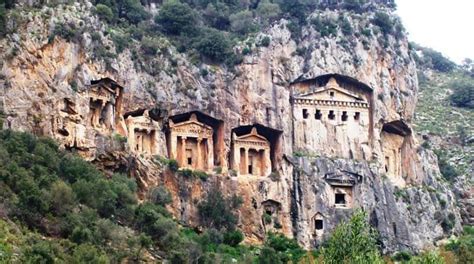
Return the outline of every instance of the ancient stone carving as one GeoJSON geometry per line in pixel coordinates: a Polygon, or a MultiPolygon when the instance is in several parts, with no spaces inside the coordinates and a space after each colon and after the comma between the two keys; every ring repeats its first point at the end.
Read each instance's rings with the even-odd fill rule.
{"type": "Polygon", "coordinates": [[[351,208],[353,204],[353,186],[362,181],[362,176],[351,172],[343,171],[338,171],[336,172],[327,173],[324,177],[327,183],[331,185],[331,191],[332,193],[330,198],[332,204],[337,208],[351,208]]]}
{"type": "Polygon", "coordinates": [[[311,224],[313,228],[313,235],[317,238],[321,238],[324,232],[324,216],[319,212],[317,212],[311,219],[311,224]]]}
{"type": "Polygon", "coordinates": [[[266,232],[276,229],[281,228],[281,216],[280,214],[282,207],[281,203],[278,202],[270,199],[262,202],[262,206],[263,212],[262,219],[266,232]]]}
{"type": "Polygon", "coordinates": [[[96,81],[92,81],[87,90],[83,92],[89,99],[89,115],[88,119],[91,126],[97,129],[115,129],[116,115],[120,115],[121,109],[121,104],[123,88],[114,81],[108,78],[107,78],[96,81]]]}
{"type": "Polygon", "coordinates": [[[249,134],[237,136],[234,132],[232,136],[232,169],[237,171],[238,175],[243,175],[266,176],[270,174],[272,166],[270,156],[270,143],[266,138],[258,134],[257,130],[254,126],[249,134]]]}
{"type": "Polygon", "coordinates": [[[196,114],[192,113],[188,121],[181,122],[175,124],[171,119],[169,122],[170,135],[169,136],[169,153],[171,159],[176,159],[180,167],[205,171],[212,171],[214,165],[213,136],[213,131],[212,127],[198,121],[196,114]]]}
{"type": "Polygon", "coordinates": [[[402,167],[402,161],[404,154],[404,147],[406,143],[407,137],[411,134],[411,130],[403,121],[399,120],[384,124],[382,128],[381,138],[382,148],[384,156],[384,166],[385,172],[388,177],[395,185],[403,187],[406,184],[403,178],[402,167]]]}
{"type": "Polygon", "coordinates": [[[370,88],[358,89],[354,82],[341,87],[336,76],[330,76],[327,82],[321,87],[317,79],[293,84],[294,97],[292,98],[295,133],[295,144],[297,149],[308,151],[329,156],[360,159],[365,159],[369,158],[371,154],[370,145],[371,122],[370,117],[370,96],[368,92],[370,88]]]}
{"type": "Polygon", "coordinates": [[[143,114],[138,116],[128,115],[125,121],[127,126],[128,132],[128,140],[129,146],[132,151],[139,154],[155,155],[159,153],[158,148],[159,140],[158,136],[158,132],[160,129],[160,124],[156,121],[151,118],[148,110],[144,110],[143,114]]]}

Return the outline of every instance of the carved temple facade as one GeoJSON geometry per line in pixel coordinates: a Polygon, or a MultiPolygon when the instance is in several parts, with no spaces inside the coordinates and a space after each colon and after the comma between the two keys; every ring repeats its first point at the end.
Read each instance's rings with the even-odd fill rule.
{"type": "Polygon", "coordinates": [[[89,100],[89,115],[88,119],[91,126],[100,129],[114,129],[119,117],[121,116],[122,99],[123,87],[117,84],[116,82],[109,78],[104,78],[96,81],[91,81],[91,84],[85,92],[89,100]]]}
{"type": "Polygon", "coordinates": [[[371,155],[372,126],[371,113],[371,88],[347,76],[332,74],[318,77],[310,80],[298,81],[292,84],[292,95],[293,118],[295,133],[294,143],[297,150],[328,156],[357,159],[369,159],[371,155]]]}
{"type": "Polygon", "coordinates": [[[127,140],[131,151],[137,154],[154,155],[160,154],[159,148],[159,144],[162,143],[160,139],[160,134],[161,126],[159,122],[151,117],[148,110],[143,110],[136,113],[125,114],[125,120],[127,128],[128,135],[127,140]]]}
{"type": "Polygon", "coordinates": [[[272,166],[270,156],[270,142],[263,136],[258,134],[256,127],[253,127],[250,133],[239,136],[234,132],[232,135],[232,169],[236,171],[238,175],[268,176],[272,170],[272,166]]]}
{"type": "Polygon", "coordinates": [[[171,118],[169,122],[169,157],[176,160],[181,168],[185,168],[206,171],[211,171],[214,167],[214,148],[213,137],[214,131],[212,127],[204,123],[199,121],[196,114],[192,113],[187,121],[175,123],[171,118]]]}

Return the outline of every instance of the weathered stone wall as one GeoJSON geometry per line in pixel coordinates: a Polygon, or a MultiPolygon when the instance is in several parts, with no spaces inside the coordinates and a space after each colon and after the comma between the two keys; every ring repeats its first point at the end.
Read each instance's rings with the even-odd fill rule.
{"type": "MultiPolygon", "coordinates": [[[[227,194],[238,193],[245,201],[239,213],[239,227],[245,232],[247,242],[261,242],[269,228],[262,221],[264,210],[262,202],[272,200],[281,204],[279,211],[280,231],[295,238],[308,248],[316,243],[310,221],[317,212],[321,213],[326,221],[323,237],[341,220],[348,217],[352,209],[336,209],[330,201],[331,188],[323,178],[326,173],[343,170],[361,175],[364,180],[353,187],[353,207],[362,207],[369,211],[373,223],[380,232],[387,251],[403,248],[418,250],[443,237],[441,224],[450,213],[454,216],[455,230],[459,229],[458,216],[451,192],[438,180],[439,174],[434,154],[418,149],[416,140],[411,137],[403,147],[406,154],[402,161],[402,177],[408,187],[401,190],[403,200],[393,195],[398,192],[385,177],[382,130],[383,124],[395,120],[403,120],[410,124],[416,102],[417,82],[415,65],[409,54],[408,41],[403,38],[396,40],[390,36],[381,44],[382,33],[365,39],[352,39],[350,47],[341,44],[345,36],[323,37],[311,26],[302,27],[302,38],[297,40],[286,27],[287,21],[281,20],[256,37],[268,36],[271,40],[269,47],[256,47],[234,71],[213,65],[194,66],[184,54],[180,54],[163,39],[171,57],[160,55],[155,58],[164,68],[154,76],[136,66],[129,49],[119,55],[109,66],[94,53],[90,32],[98,32],[113,52],[113,42],[101,33],[103,26],[91,12],[91,3],[86,1],[65,7],[61,6],[35,13],[22,13],[29,21],[27,26],[1,42],[1,53],[4,59],[16,49],[16,54],[4,61],[2,72],[8,84],[4,85],[4,111],[11,129],[28,131],[60,138],[52,120],[58,119],[65,98],[77,97],[76,88],[81,88],[102,77],[109,77],[124,86],[122,107],[124,113],[141,109],[161,108],[166,115],[161,125],[166,126],[167,117],[186,112],[198,110],[223,122],[218,135],[224,141],[219,157],[227,157],[231,147],[231,131],[237,127],[256,123],[282,131],[275,152],[275,173],[268,177],[235,177],[227,173],[211,175],[206,181],[188,179],[165,170],[154,160],[136,155],[112,139],[114,131],[102,135],[89,126],[76,130],[75,137],[89,141],[96,154],[92,156],[98,165],[107,170],[120,170],[125,166],[136,179],[141,189],[145,190],[162,183],[173,193],[173,202],[169,209],[177,219],[192,225],[198,225],[196,202],[216,184],[227,194]],[[294,159],[294,137],[304,132],[293,126],[290,83],[299,78],[311,79],[329,73],[335,73],[352,77],[372,87],[373,159],[361,161],[306,157],[294,159]],[[48,38],[55,20],[89,27],[76,43],[57,38],[51,42],[48,38]],[[198,74],[202,68],[210,73],[205,77],[198,74]],[[445,209],[440,204],[441,198],[448,202],[445,209]],[[41,16],[49,11],[51,16],[41,16]]],[[[354,28],[363,28],[367,26],[369,16],[348,15],[354,28]]],[[[314,15],[337,18],[340,12],[326,10],[314,15]]],[[[336,138],[326,146],[330,148],[343,143],[336,138]]],[[[115,132],[126,131],[126,127],[117,126],[115,132]]],[[[227,159],[222,159],[221,166],[228,168],[227,159]]],[[[80,108],[77,115],[85,115],[87,111],[80,108]]],[[[165,156],[169,153],[158,153],[165,156]]]]}

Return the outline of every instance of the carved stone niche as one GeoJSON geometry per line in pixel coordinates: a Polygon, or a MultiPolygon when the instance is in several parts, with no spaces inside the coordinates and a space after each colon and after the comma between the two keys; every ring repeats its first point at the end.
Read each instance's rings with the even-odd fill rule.
{"type": "Polygon", "coordinates": [[[221,134],[222,121],[218,120],[197,111],[170,117],[169,121],[168,144],[169,159],[176,159],[180,167],[211,172],[215,165],[215,157],[221,161],[217,163],[222,165],[222,155],[223,142],[223,138],[221,134]]]}
{"type": "Polygon", "coordinates": [[[318,238],[321,238],[324,233],[324,225],[325,225],[324,221],[325,217],[319,212],[317,212],[311,219],[311,226],[313,230],[313,235],[318,238]]]}
{"type": "Polygon", "coordinates": [[[370,158],[373,136],[372,105],[372,88],[350,77],[337,74],[327,74],[311,79],[297,80],[290,85],[293,92],[292,100],[293,114],[293,119],[295,130],[295,148],[328,156],[334,156],[361,160],[370,158]]]}
{"type": "Polygon", "coordinates": [[[231,159],[232,169],[236,171],[238,176],[239,175],[267,176],[271,174],[272,169],[276,169],[275,163],[278,159],[276,156],[276,151],[279,147],[279,138],[281,133],[279,131],[264,127],[260,125],[255,125],[253,126],[244,126],[233,129],[232,136],[232,150],[231,159]]]}
{"type": "Polygon", "coordinates": [[[387,176],[395,185],[404,187],[405,183],[403,178],[402,165],[403,161],[406,157],[405,149],[408,142],[411,134],[411,130],[407,124],[402,120],[397,120],[391,122],[385,123],[382,128],[381,137],[381,142],[384,155],[384,168],[387,176]]]}
{"type": "Polygon", "coordinates": [[[91,81],[91,85],[84,91],[81,93],[86,93],[86,95],[89,99],[89,109],[88,124],[97,129],[114,129],[117,123],[120,121],[122,109],[122,101],[123,87],[117,84],[116,82],[109,78],[103,78],[103,79],[91,81]]]}
{"type": "Polygon", "coordinates": [[[127,140],[130,148],[135,154],[156,155],[159,153],[159,143],[158,134],[161,129],[160,123],[155,115],[151,115],[149,110],[142,109],[137,111],[132,112],[125,114],[125,120],[128,132],[127,140]]]}
{"type": "Polygon", "coordinates": [[[343,171],[339,171],[332,173],[327,173],[324,178],[331,187],[331,192],[330,199],[331,203],[337,208],[341,208],[343,209],[348,208],[352,208],[354,199],[353,192],[354,186],[358,183],[362,181],[362,176],[351,172],[343,171]]]}
{"type": "Polygon", "coordinates": [[[281,203],[278,202],[274,200],[268,199],[270,200],[263,201],[262,204],[263,213],[262,214],[262,221],[264,226],[266,230],[266,233],[270,229],[277,229],[281,228],[281,211],[282,207],[281,203]]]}

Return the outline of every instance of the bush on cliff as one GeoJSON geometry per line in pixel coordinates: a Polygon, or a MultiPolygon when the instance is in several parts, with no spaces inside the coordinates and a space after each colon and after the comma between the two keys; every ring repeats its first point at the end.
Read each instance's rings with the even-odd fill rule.
{"type": "Polygon", "coordinates": [[[463,107],[474,109],[474,79],[469,78],[469,79],[461,81],[458,81],[451,83],[451,85],[453,89],[453,93],[450,97],[450,100],[454,106],[463,107]]]}
{"type": "Polygon", "coordinates": [[[327,245],[322,250],[322,255],[325,263],[331,264],[342,263],[384,263],[377,245],[377,235],[374,229],[368,224],[366,212],[358,211],[351,217],[350,221],[346,221],[338,225],[327,242],[327,245]]]}

